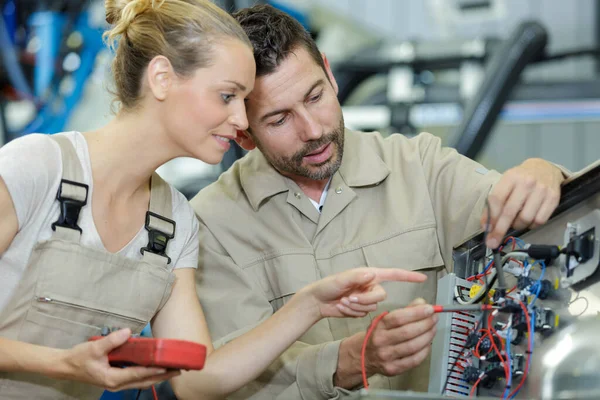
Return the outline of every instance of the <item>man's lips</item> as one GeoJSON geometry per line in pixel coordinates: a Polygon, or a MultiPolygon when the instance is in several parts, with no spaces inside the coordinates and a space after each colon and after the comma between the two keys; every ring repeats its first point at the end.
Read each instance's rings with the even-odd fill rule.
{"type": "Polygon", "coordinates": [[[303,157],[304,161],[310,164],[320,164],[326,162],[332,156],[333,150],[333,145],[331,142],[323,146],[322,146],[311,153],[303,157]]]}
{"type": "Polygon", "coordinates": [[[310,153],[305,155],[305,157],[310,156],[316,155],[322,153],[331,142],[326,144],[325,144],[317,149],[310,153]]]}

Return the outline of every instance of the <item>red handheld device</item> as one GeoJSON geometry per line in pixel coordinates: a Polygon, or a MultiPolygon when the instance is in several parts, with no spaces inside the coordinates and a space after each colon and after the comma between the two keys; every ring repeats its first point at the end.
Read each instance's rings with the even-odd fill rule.
{"type": "MultiPolygon", "coordinates": [[[[133,366],[156,367],[168,369],[195,370],[201,370],[204,366],[206,355],[206,346],[197,343],[183,340],[131,337],[126,343],[110,352],[108,356],[111,366],[133,366]]],[[[94,336],[88,340],[98,340],[104,338],[104,336],[94,336]]]]}

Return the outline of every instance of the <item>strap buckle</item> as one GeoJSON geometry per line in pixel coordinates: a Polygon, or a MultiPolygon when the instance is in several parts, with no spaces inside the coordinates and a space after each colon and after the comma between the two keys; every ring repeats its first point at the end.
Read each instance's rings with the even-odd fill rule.
{"type": "Polygon", "coordinates": [[[143,255],[145,251],[147,251],[167,258],[167,264],[171,264],[171,258],[166,254],[166,250],[169,240],[173,239],[175,235],[176,222],[172,220],[147,210],[145,224],[145,228],[148,232],[149,240],[147,246],[140,249],[140,253],[143,255]],[[151,226],[151,218],[156,218],[172,225],[172,233],[169,233],[151,226]]]}
{"type": "Polygon", "coordinates": [[[58,220],[51,225],[53,231],[55,231],[57,226],[64,227],[70,229],[76,230],[82,233],[82,229],[78,225],[79,215],[82,207],[86,205],[88,197],[89,187],[88,185],[64,179],[62,178],[56,198],[60,203],[60,215],[58,220]],[[62,190],[64,184],[74,185],[85,189],[85,200],[77,200],[72,198],[62,197],[62,190]]]}

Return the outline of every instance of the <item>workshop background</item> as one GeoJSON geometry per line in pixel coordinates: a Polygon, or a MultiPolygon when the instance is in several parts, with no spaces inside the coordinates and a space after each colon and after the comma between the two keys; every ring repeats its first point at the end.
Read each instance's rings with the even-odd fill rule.
{"type": "MultiPolygon", "coordinates": [[[[331,62],[340,86],[340,96],[347,125],[352,128],[410,135],[426,130],[441,137],[446,144],[494,169],[504,171],[529,157],[542,157],[576,171],[596,160],[599,146],[600,90],[598,52],[600,46],[599,1],[594,0],[354,0],[279,0],[270,2],[295,16],[311,31],[331,62]]],[[[43,2],[31,0],[3,0],[0,39],[2,62],[0,68],[2,143],[31,132],[53,133],[68,130],[84,131],[100,127],[111,118],[110,69],[111,55],[102,42],[101,34],[105,27],[103,0],[50,0],[43,2]]],[[[189,197],[214,179],[245,153],[235,146],[220,166],[210,166],[196,160],[180,159],[163,166],[159,172],[189,197]]],[[[228,11],[253,4],[256,0],[216,1],[228,11]]]]}
{"type": "MultiPolygon", "coordinates": [[[[488,167],[502,172],[530,157],[541,157],[576,171],[598,160],[600,145],[600,0],[284,0],[270,1],[248,0],[220,0],[217,4],[230,11],[256,3],[267,2],[293,15],[314,35],[320,48],[328,57],[340,88],[340,97],[347,126],[355,129],[380,131],[386,135],[396,134],[413,135],[424,130],[443,138],[443,142],[488,167]]],[[[103,0],[0,0],[0,145],[30,133],[53,133],[72,130],[85,131],[99,128],[112,118],[112,105],[110,69],[111,55],[102,41],[102,32],[107,28],[103,0]]],[[[189,198],[214,180],[245,153],[234,144],[220,165],[210,165],[188,158],[174,160],[160,168],[159,173],[189,198]]],[[[588,300],[577,313],[600,309],[600,298],[583,291],[588,300]]]]}

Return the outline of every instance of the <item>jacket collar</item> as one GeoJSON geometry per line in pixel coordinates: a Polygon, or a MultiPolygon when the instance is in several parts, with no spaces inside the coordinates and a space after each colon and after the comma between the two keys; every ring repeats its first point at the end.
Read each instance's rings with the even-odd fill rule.
{"type": "MultiPolygon", "coordinates": [[[[350,187],[359,187],[379,184],[389,175],[390,170],[377,152],[368,142],[361,138],[364,133],[345,129],[344,152],[341,165],[336,174],[340,174],[345,183],[350,187]]],[[[294,187],[290,179],[282,175],[270,165],[260,150],[256,149],[247,154],[240,167],[240,176],[241,184],[254,210],[258,211],[263,202],[277,194],[288,191],[294,187]]]]}

